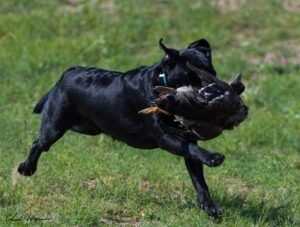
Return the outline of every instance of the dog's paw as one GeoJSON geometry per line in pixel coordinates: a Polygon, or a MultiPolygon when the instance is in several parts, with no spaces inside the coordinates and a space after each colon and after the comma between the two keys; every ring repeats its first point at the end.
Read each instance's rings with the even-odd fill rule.
{"type": "Polygon", "coordinates": [[[211,153],[207,155],[206,159],[203,163],[206,165],[210,167],[216,167],[222,164],[225,158],[226,157],[222,154],[218,153],[211,153]]]}
{"type": "Polygon", "coordinates": [[[28,166],[29,165],[25,162],[24,162],[20,164],[17,170],[21,175],[25,176],[29,176],[33,175],[36,170],[36,167],[28,166]]]}
{"type": "Polygon", "coordinates": [[[204,202],[200,204],[200,206],[208,215],[218,219],[221,218],[223,213],[221,208],[212,202],[204,202]]]}

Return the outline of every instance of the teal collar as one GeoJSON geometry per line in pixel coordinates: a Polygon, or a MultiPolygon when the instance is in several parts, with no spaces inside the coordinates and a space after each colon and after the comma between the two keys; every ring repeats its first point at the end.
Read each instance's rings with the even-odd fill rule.
{"type": "Polygon", "coordinates": [[[162,78],[162,79],[164,86],[168,87],[167,77],[165,73],[163,72],[159,74],[159,77],[162,78]]]}

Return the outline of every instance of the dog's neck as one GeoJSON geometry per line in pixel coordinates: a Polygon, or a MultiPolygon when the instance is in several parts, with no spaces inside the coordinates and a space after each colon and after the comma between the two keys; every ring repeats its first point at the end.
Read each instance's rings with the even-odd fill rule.
{"type": "Polygon", "coordinates": [[[164,69],[162,62],[163,61],[160,61],[149,67],[149,72],[151,72],[151,75],[150,75],[153,87],[154,86],[166,86],[166,87],[170,86],[169,80],[169,76],[164,69]]]}

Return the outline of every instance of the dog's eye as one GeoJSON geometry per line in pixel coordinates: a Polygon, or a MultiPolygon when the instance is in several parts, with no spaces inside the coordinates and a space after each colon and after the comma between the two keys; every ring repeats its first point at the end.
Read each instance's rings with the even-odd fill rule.
{"type": "Polygon", "coordinates": [[[165,65],[172,66],[176,63],[176,61],[168,56],[167,54],[164,58],[164,61],[165,65]]]}
{"type": "Polygon", "coordinates": [[[166,55],[164,58],[164,62],[165,64],[169,64],[173,62],[174,62],[173,59],[170,58],[169,55],[166,55]]]}

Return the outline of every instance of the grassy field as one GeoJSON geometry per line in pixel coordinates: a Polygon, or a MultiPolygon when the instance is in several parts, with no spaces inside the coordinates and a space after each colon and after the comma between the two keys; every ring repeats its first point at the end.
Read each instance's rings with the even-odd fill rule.
{"type": "Polygon", "coordinates": [[[243,1],[232,0],[208,1],[183,1],[179,0],[131,1],[89,1],[1,0],[0,5],[0,221],[0,226],[33,224],[54,226],[58,224],[83,226],[106,224],[150,226],[295,226],[300,225],[300,76],[300,9],[295,0],[243,1]],[[213,197],[225,212],[222,222],[216,222],[197,208],[195,193],[181,158],[160,150],[149,151],[133,149],[106,136],[90,137],[69,132],[41,158],[37,173],[31,178],[18,177],[13,170],[25,158],[33,140],[37,138],[40,118],[31,114],[33,106],[46,91],[53,86],[66,68],[75,65],[96,66],[123,71],[140,65],[149,65],[163,57],[158,47],[158,39],[163,36],[166,44],[172,47],[183,48],[193,41],[202,37],[208,39],[213,47],[213,61],[219,76],[224,79],[231,79],[236,72],[244,72],[247,89],[243,97],[250,110],[249,119],[234,131],[225,133],[218,138],[201,144],[206,148],[224,153],[226,157],[224,164],[217,168],[205,168],[206,177],[213,197]],[[48,220],[30,220],[29,216],[48,220]],[[10,221],[13,216],[22,220],[10,221]]]}

